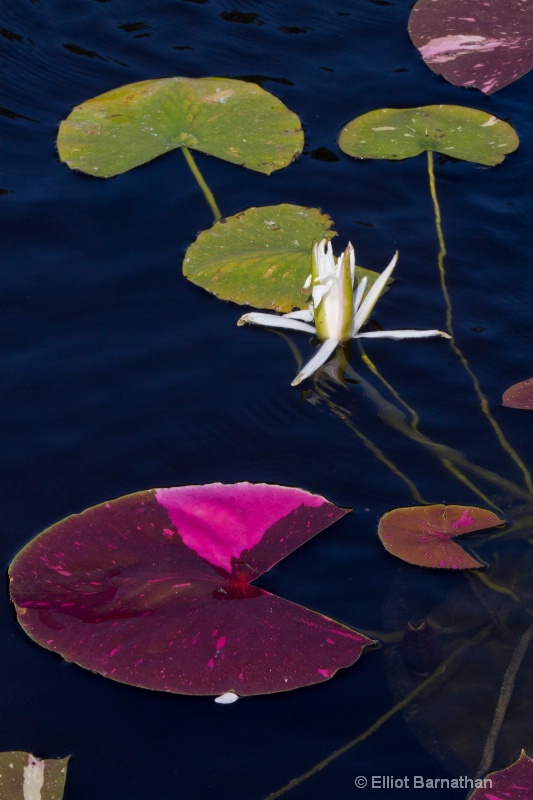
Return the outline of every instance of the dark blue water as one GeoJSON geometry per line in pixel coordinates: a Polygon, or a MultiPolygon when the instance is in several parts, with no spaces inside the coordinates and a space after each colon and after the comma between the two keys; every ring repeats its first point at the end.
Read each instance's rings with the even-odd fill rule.
{"type": "MultiPolygon", "coordinates": [[[[110,498],[150,487],[245,480],[298,485],[355,511],[275,568],[261,583],[270,590],[359,629],[381,631],[399,624],[391,608],[401,608],[405,619],[443,603],[463,576],[442,576],[409,567],[398,580],[399,562],[384,552],[376,536],[378,519],[385,510],[414,503],[409,487],[373,455],[327,405],[289,385],[297,369],[287,343],[268,330],[235,327],[242,308],[216,300],[181,277],[184,250],[213,219],[179,151],[107,182],[74,173],[60,163],[54,146],[58,124],[76,103],[128,82],[177,75],[255,79],[301,117],[307,138],[304,154],[293,166],[267,177],[198,154],[197,161],[225,216],[253,206],[285,202],[319,207],[333,217],[341,248],[351,238],[360,264],[380,271],[399,248],[398,283],[381,301],[373,317],[385,328],[445,326],[445,312],[437,270],[437,242],[424,155],[401,163],[355,162],[336,148],[337,133],[348,120],[373,108],[448,103],[474,106],[511,122],[521,138],[521,148],[495,169],[436,159],[436,176],[448,255],[445,261],[457,339],[508,439],[527,462],[533,440],[530,415],[500,408],[502,390],[533,374],[533,283],[529,277],[532,201],[529,185],[533,162],[532,77],[528,76],[490,97],[451,86],[426,69],[406,33],[410,1],[369,0],[292,2],[221,0],[77,0],[6,0],[2,22],[3,150],[2,341],[2,558],[5,565],[37,533],[67,515],[110,498]],[[400,594],[406,575],[411,595],[400,594]],[[323,161],[323,147],[338,157],[323,161]]],[[[71,756],[65,800],[169,800],[242,797],[261,800],[364,731],[400,697],[406,676],[379,652],[367,652],[355,666],[321,685],[284,694],[246,699],[227,709],[205,699],[159,694],[117,684],[72,665],[33,644],[16,624],[6,593],[1,608],[0,750],[26,749],[41,757],[71,756]]],[[[369,342],[366,350],[404,399],[419,412],[423,432],[521,486],[522,474],[501,449],[476,400],[470,379],[444,341],[394,342],[369,342]]],[[[353,788],[356,775],[443,777],[476,772],[455,762],[448,750],[397,715],[372,736],[286,795],[293,798],[409,797],[411,792],[353,788]]],[[[357,384],[332,390],[332,398],[349,412],[351,420],[411,479],[427,502],[483,504],[426,450],[389,427],[357,384]]],[[[521,504],[499,487],[482,484],[490,499],[511,515],[521,504]]],[[[304,333],[293,337],[306,359],[313,349],[304,333]]],[[[351,366],[364,373],[354,346],[351,366]]]]}

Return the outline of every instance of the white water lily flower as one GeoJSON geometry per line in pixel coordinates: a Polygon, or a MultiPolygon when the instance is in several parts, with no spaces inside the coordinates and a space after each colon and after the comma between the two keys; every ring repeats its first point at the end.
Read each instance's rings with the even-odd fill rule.
{"type": "Polygon", "coordinates": [[[312,299],[308,309],[277,316],[271,314],[252,312],[242,316],[236,324],[243,325],[247,323],[309,332],[317,335],[324,343],[291,383],[295,387],[324,364],[339,344],[353,338],[391,338],[395,339],[431,337],[436,336],[451,338],[449,334],[439,330],[396,330],[361,333],[359,332],[368,319],[397,263],[398,252],[367,292],[367,278],[363,276],[354,293],[355,273],[355,261],[354,250],[350,242],[335,264],[331,243],[324,238],[314,243],[312,253],[312,270],[303,288],[311,287],[312,299]]]}

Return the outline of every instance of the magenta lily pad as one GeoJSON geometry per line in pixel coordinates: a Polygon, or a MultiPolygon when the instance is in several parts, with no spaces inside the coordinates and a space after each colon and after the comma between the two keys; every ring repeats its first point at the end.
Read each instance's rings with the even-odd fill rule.
{"type": "Polygon", "coordinates": [[[517,383],[507,389],[502,396],[502,405],[506,407],[525,410],[533,410],[533,378],[517,383]]]}
{"type": "Polygon", "coordinates": [[[185,694],[219,695],[230,691],[243,696],[283,691],[328,680],[339,668],[352,665],[372,641],[353,629],[254,586],[251,582],[322,530],[348,513],[322,497],[296,488],[262,484],[239,483],[234,485],[215,484],[143,491],[102,504],[65,519],[40,534],[17,555],[10,568],[10,590],[20,624],[34,641],[72,661],[112,679],[137,686],[185,694]]]}
{"type": "Polygon", "coordinates": [[[392,554],[411,564],[427,567],[451,569],[470,569],[486,566],[470,555],[452,539],[462,535],[502,524],[503,520],[490,511],[480,508],[467,506],[438,504],[429,506],[418,506],[394,509],[381,517],[378,529],[378,535],[386,550],[392,554]]]}
{"type": "Polygon", "coordinates": [[[490,94],[515,81],[533,68],[533,4],[520,0],[418,0],[412,9],[408,26],[411,39],[420,52],[427,66],[454,85],[478,88],[486,94],[490,94]]]}
{"type": "Polygon", "coordinates": [[[523,749],[519,759],[508,767],[504,769],[490,773],[485,779],[479,779],[480,786],[469,796],[468,800],[530,800],[532,795],[533,779],[533,761],[523,749]]]}

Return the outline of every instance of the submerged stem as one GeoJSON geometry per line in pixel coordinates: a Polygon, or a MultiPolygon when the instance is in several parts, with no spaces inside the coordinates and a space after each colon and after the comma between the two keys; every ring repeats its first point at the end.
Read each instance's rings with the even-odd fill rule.
{"type": "Polygon", "coordinates": [[[222,216],[214,198],[213,194],[207,185],[188,148],[183,145],[181,148],[185,158],[205,197],[214,215],[215,221],[219,221],[222,216]]]}
{"type": "Polygon", "coordinates": [[[522,635],[514,651],[509,665],[504,676],[491,728],[486,741],[481,762],[477,774],[478,777],[486,773],[489,769],[493,760],[496,742],[499,733],[503,723],[515,684],[517,674],[524,657],[527,651],[533,635],[533,626],[529,626],[531,627],[522,635]]]}
{"type": "MultiPolygon", "coordinates": [[[[361,344],[358,343],[362,360],[370,370],[381,382],[401,405],[410,414],[410,427],[414,432],[418,434],[419,417],[414,409],[405,401],[388,381],[387,381],[364,351],[361,344]]],[[[474,493],[478,495],[485,503],[497,508],[484,492],[478,487],[456,466],[448,459],[441,457],[442,465],[474,493]]]]}
{"type": "MultiPolygon", "coordinates": [[[[450,341],[450,346],[459,359],[463,367],[471,379],[483,413],[492,427],[501,446],[522,472],[528,490],[533,493],[533,482],[529,471],[518,454],[507,440],[500,426],[491,413],[487,399],[484,394],[477,378],[471,369],[465,356],[452,337],[450,341]]],[[[446,251],[442,227],[441,213],[436,191],[436,185],[433,164],[433,154],[428,149],[428,169],[430,192],[434,207],[436,231],[439,244],[439,250],[437,260],[442,292],[446,307],[446,328],[450,336],[454,337],[453,326],[452,303],[447,287],[444,260],[446,251]]]]}
{"type": "Polygon", "coordinates": [[[402,405],[409,414],[411,419],[410,425],[414,430],[418,430],[419,420],[418,413],[405,401],[403,399],[395,389],[379,371],[377,367],[364,350],[359,339],[358,341],[358,345],[362,361],[367,367],[380,381],[387,389],[397,401],[401,405],[402,405]]]}
{"type": "Polygon", "coordinates": [[[357,427],[349,418],[349,412],[334,402],[323,389],[322,390],[315,379],[315,389],[318,396],[329,406],[330,410],[346,424],[350,429],[376,457],[379,460],[395,475],[405,482],[411,492],[414,501],[421,504],[427,504],[427,502],[421,495],[414,482],[391,461],[380,448],[361,431],[357,427]]]}
{"type": "Polygon", "coordinates": [[[487,497],[478,489],[463,475],[462,470],[470,472],[482,479],[530,503],[533,499],[530,493],[516,484],[485,468],[470,462],[463,454],[451,447],[435,442],[427,436],[407,424],[396,406],[383,398],[381,394],[349,366],[346,372],[361,385],[365,393],[378,408],[381,418],[400,433],[427,448],[435,454],[452,474],[472,489],[496,510],[501,511],[497,505],[487,497]]]}

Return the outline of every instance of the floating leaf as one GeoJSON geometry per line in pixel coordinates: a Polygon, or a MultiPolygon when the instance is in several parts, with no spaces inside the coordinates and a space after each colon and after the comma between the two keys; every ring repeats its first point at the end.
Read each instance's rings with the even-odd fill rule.
{"type": "Polygon", "coordinates": [[[506,407],[527,410],[533,410],[533,378],[517,383],[507,389],[504,393],[502,399],[502,405],[506,407]]]}
{"type": "Polygon", "coordinates": [[[145,163],[168,151],[184,146],[266,174],[286,166],[302,152],[303,134],[299,118],[278,99],[254,83],[214,77],[193,79],[180,76],[139,82],[122,86],[91,99],[74,108],[68,118],[61,123],[57,142],[60,158],[71,168],[102,177],[111,177],[145,163]]]}
{"type": "Polygon", "coordinates": [[[481,508],[438,504],[430,506],[418,506],[394,509],[381,517],[378,529],[378,535],[386,550],[396,556],[409,563],[421,566],[452,569],[471,569],[485,566],[465,552],[458,544],[454,543],[451,539],[471,532],[500,525],[503,521],[492,512],[481,508]]]}
{"type": "Polygon", "coordinates": [[[429,68],[456,86],[476,87],[488,95],[517,80],[533,68],[533,5],[525,0],[422,0],[418,0],[411,12],[408,29],[412,40],[429,68]]]}
{"type": "Polygon", "coordinates": [[[455,105],[431,105],[417,108],[401,109],[378,109],[359,116],[348,123],[341,132],[339,139],[339,147],[349,155],[360,158],[375,158],[399,160],[415,156],[425,151],[434,151],[456,158],[489,166],[493,166],[503,161],[505,155],[518,148],[519,141],[514,129],[508,124],[489,114],[479,110],[455,105]]]}
{"type": "MultiPolygon", "coordinates": [[[[280,204],[275,206],[253,207],[216,223],[209,229],[201,232],[196,240],[186,251],[182,272],[189,280],[223,299],[256,307],[285,312],[309,306],[310,290],[303,287],[311,271],[312,244],[317,239],[334,237],[336,233],[330,229],[333,222],[330,217],[317,209],[287,204],[280,204]]],[[[369,287],[376,279],[379,273],[356,266],[357,280],[367,275],[369,287]]]]}
{"type": "Polygon", "coordinates": [[[310,290],[302,288],[311,269],[311,250],[314,239],[336,236],[330,228],[334,221],[317,209],[287,204],[274,206],[254,207],[215,223],[211,228],[202,232],[186,252],[183,267],[183,274],[193,282],[223,299],[260,308],[266,308],[287,312],[295,307],[302,308],[308,305],[310,290]]]}
{"type": "Polygon", "coordinates": [[[67,767],[69,757],[61,759],[50,759],[42,760],[29,753],[21,751],[0,752],[0,796],[2,800],[59,800],[63,798],[67,767]]]}
{"type": "Polygon", "coordinates": [[[261,484],[240,483],[233,485],[214,484],[142,491],[97,506],[57,523],[30,542],[15,558],[10,568],[11,594],[21,626],[38,643],[87,668],[118,681],[147,688],[187,694],[221,695],[227,692],[246,695],[283,691],[327,680],[340,668],[353,664],[371,640],[344,625],[253,586],[251,582],[320,531],[347,513],[322,497],[294,488],[261,484]]]}
{"type": "Polygon", "coordinates": [[[468,800],[497,800],[501,798],[507,800],[530,800],[532,795],[533,779],[533,761],[523,749],[519,759],[505,769],[490,773],[480,786],[469,796],[468,800]]]}

